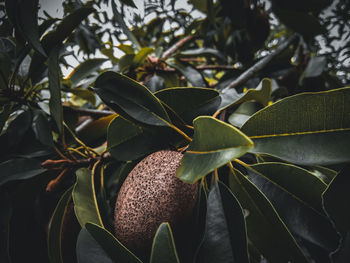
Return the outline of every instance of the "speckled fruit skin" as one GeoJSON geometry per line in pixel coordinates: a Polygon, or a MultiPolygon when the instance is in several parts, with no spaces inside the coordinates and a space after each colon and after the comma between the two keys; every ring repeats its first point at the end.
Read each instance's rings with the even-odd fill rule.
{"type": "Polygon", "coordinates": [[[180,164],[181,159],[183,155],[179,152],[168,150],[162,150],[149,155],[136,165],[127,177],[121,188],[116,201],[115,212],[115,235],[125,246],[136,253],[143,253],[151,248],[152,242],[157,229],[162,222],[169,222],[176,238],[176,232],[184,228],[195,205],[198,191],[198,184],[191,185],[182,182],[176,175],[176,171],[180,164]]]}

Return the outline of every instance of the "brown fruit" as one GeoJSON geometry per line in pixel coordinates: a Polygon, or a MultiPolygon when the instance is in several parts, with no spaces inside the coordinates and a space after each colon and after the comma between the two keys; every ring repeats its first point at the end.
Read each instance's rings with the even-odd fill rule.
{"type": "Polygon", "coordinates": [[[157,229],[162,222],[169,222],[173,230],[175,238],[177,233],[186,227],[189,218],[195,205],[198,189],[198,184],[191,185],[183,182],[176,176],[176,171],[180,164],[182,154],[176,151],[162,150],[149,155],[136,165],[127,177],[122,186],[118,195],[115,208],[115,235],[123,244],[137,254],[143,254],[150,250],[155,233],[157,229]]]}

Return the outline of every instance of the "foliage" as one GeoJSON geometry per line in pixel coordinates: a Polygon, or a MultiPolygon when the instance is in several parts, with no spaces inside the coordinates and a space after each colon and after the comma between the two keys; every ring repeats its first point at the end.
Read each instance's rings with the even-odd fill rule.
{"type": "Polygon", "coordinates": [[[38,262],[264,262],[350,262],[350,216],[348,211],[350,146],[350,87],[346,87],[348,79],[349,48],[348,1],[218,0],[191,0],[185,6],[177,1],[152,0],[144,2],[144,16],[139,13],[133,0],[63,1],[64,18],[52,17],[46,12],[39,16],[39,0],[0,0],[0,262],[25,262],[29,259],[38,262]],[[185,241],[177,237],[168,222],[162,223],[155,234],[152,249],[146,258],[134,254],[113,235],[113,213],[116,197],[125,178],[138,161],[149,154],[162,149],[185,151],[177,176],[186,183],[199,182],[199,196],[185,241]],[[74,68],[68,76],[62,77],[64,67],[74,68]],[[79,65],[71,67],[72,59],[79,61],[79,65]]]}

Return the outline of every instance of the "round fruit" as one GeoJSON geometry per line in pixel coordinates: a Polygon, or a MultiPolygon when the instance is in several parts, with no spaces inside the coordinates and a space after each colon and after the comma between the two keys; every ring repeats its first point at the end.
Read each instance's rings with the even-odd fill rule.
{"type": "Polygon", "coordinates": [[[162,150],[149,155],[136,165],[127,177],[122,186],[118,195],[115,208],[115,235],[126,247],[137,253],[143,253],[149,250],[152,244],[153,239],[157,229],[162,222],[169,222],[176,238],[176,233],[185,228],[195,206],[198,189],[198,184],[191,185],[183,182],[176,176],[176,171],[180,164],[182,154],[178,152],[169,150],[162,150]]]}

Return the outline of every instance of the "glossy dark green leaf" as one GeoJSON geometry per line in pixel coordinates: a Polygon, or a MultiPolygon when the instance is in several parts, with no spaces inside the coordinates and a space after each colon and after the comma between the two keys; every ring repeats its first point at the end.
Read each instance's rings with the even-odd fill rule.
{"type": "Polygon", "coordinates": [[[38,0],[20,0],[16,10],[17,12],[16,20],[21,31],[23,35],[34,49],[43,56],[47,56],[40,42],[40,39],[38,23],[38,0]]]}
{"type": "Polygon", "coordinates": [[[81,129],[79,131],[77,134],[81,140],[82,140],[87,143],[92,143],[99,139],[104,138],[105,138],[109,124],[111,123],[113,119],[117,117],[117,114],[113,114],[108,116],[102,117],[91,122],[85,126],[81,129]]]}
{"type": "Polygon", "coordinates": [[[167,223],[162,223],[158,228],[153,241],[151,254],[150,263],[179,263],[179,259],[177,253],[175,244],[172,232],[169,224],[167,223]]]}
{"type": "Polygon", "coordinates": [[[170,119],[160,102],[147,88],[126,76],[110,71],[102,74],[98,77],[95,83],[95,90],[102,100],[110,107],[125,118],[132,119],[146,124],[158,126],[169,126],[170,119]]]}
{"type": "Polygon", "coordinates": [[[182,56],[198,57],[205,56],[213,56],[221,60],[221,61],[225,61],[226,59],[224,55],[219,51],[215,49],[211,48],[200,48],[196,49],[192,49],[183,51],[179,54],[182,56]]]}
{"type": "Polygon", "coordinates": [[[92,58],[94,59],[90,59],[86,60],[77,66],[72,72],[69,77],[69,78],[72,82],[73,86],[75,86],[82,80],[88,76],[92,73],[96,72],[107,59],[99,58],[92,58]]]}
{"type": "Polygon", "coordinates": [[[319,166],[313,166],[308,168],[310,172],[319,178],[328,185],[331,181],[337,174],[337,172],[331,169],[325,167],[319,166]]]}
{"type": "Polygon", "coordinates": [[[79,234],[76,247],[77,259],[78,263],[97,263],[95,262],[104,263],[115,263],[107,254],[105,251],[92,236],[88,231],[86,228],[82,228],[79,234]]]}
{"type": "Polygon", "coordinates": [[[32,127],[35,134],[37,140],[38,140],[43,144],[52,147],[54,146],[53,137],[52,138],[51,128],[48,120],[44,113],[41,111],[37,111],[34,116],[33,119],[32,127]]]}
{"type": "Polygon", "coordinates": [[[221,183],[215,183],[208,196],[207,205],[206,224],[204,237],[198,255],[197,262],[215,262],[219,263],[230,262],[248,263],[247,236],[243,210],[239,203],[228,188],[221,183]]]}
{"type": "Polygon", "coordinates": [[[48,249],[48,254],[51,263],[61,263],[63,259],[62,258],[61,244],[62,236],[62,232],[63,218],[69,202],[71,200],[72,188],[71,186],[61,197],[53,213],[49,223],[48,230],[48,237],[47,241],[48,249]]]}
{"type": "Polygon", "coordinates": [[[315,11],[319,11],[326,7],[332,3],[332,0],[305,0],[307,1],[301,0],[288,1],[278,0],[272,0],[271,2],[275,5],[277,5],[282,8],[287,9],[289,9],[297,11],[306,11],[310,12],[315,11]]]}
{"type": "Polygon", "coordinates": [[[326,184],[319,179],[310,172],[304,169],[294,165],[282,163],[274,162],[266,162],[259,164],[251,165],[251,169],[252,168],[267,180],[290,195],[296,198],[317,211],[322,212],[322,202],[321,197],[322,193],[326,188],[326,184]]]}
{"type": "Polygon", "coordinates": [[[137,159],[160,149],[169,147],[172,141],[182,139],[170,129],[164,129],[165,127],[154,129],[147,128],[131,122],[121,117],[117,117],[111,122],[108,129],[107,139],[109,151],[115,159],[125,161],[137,159]]]}
{"type": "Polygon", "coordinates": [[[13,159],[0,163],[0,169],[1,173],[0,178],[0,186],[10,181],[27,179],[43,173],[45,170],[41,168],[41,164],[40,161],[34,159],[24,158],[20,158],[16,159],[13,159]]]}
{"type": "Polygon", "coordinates": [[[194,120],[194,135],[193,140],[185,153],[177,172],[178,177],[182,180],[189,183],[193,183],[202,177],[213,171],[217,168],[222,166],[235,158],[239,157],[254,147],[251,140],[237,129],[228,124],[211,117],[202,117],[199,117],[194,120]]]}
{"type": "Polygon", "coordinates": [[[350,88],[344,88],[323,92],[305,93],[292,96],[281,100],[257,112],[243,125],[241,130],[251,138],[254,142],[255,146],[252,152],[257,153],[266,153],[290,162],[307,165],[326,165],[346,162],[350,161],[350,116],[350,88]]]}
{"type": "Polygon", "coordinates": [[[19,147],[20,143],[24,141],[23,140],[25,135],[28,131],[31,126],[32,122],[32,115],[31,111],[25,111],[19,114],[18,114],[16,118],[11,122],[10,123],[8,127],[4,133],[0,135],[0,144],[3,149],[3,153],[0,152],[0,155],[8,156],[8,151],[13,150],[14,150],[19,147]]]}
{"type": "Polygon", "coordinates": [[[153,93],[157,91],[161,90],[165,88],[165,83],[163,78],[155,74],[145,83],[145,86],[153,93]]]}
{"type": "Polygon", "coordinates": [[[273,4],[272,10],[280,20],[283,23],[288,27],[306,37],[312,37],[325,32],[325,28],[321,25],[319,20],[313,15],[309,13],[300,11],[295,11],[288,9],[284,9],[277,6],[273,4]]]}
{"type": "Polygon", "coordinates": [[[105,229],[95,224],[87,223],[86,228],[90,234],[97,242],[111,259],[115,262],[126,263],[141,263],[141,261],[119,241],[109,232],[105,229]]]}
{"type": "Polygon", "coordinates": [[[3,106],[0,112],[0,133],[1,135],[4,126],[10,115],[12,111],[12,106],[13,108],[12,104],[7,104],[3,106]]]}
{"type": "Polygon", "coordinates": [[[90,170],[86,168],[81,168],[76,171],[77,180],[74,186],[72,194],[73,199],[74,203],[74,207],[75,213],[81,227],[85,227],[86,223],[91,222],[103,226],[103,223],[100,215],[95,193],[94,184],[94,177],[90,170]]]}
{"type": "MultiPolygon", "coordinates": [[[[1,38],[0,40],[0,75],[1,73],[0,82],[0,91],[1,89],[5,89],[8,87],[8,83],[11,72],[11,59],[9,55],[5,51],[7,48],[3,46],[4,44],[1,38]]],[[[9,102],[9,99],[3,96],[0,99],[0,106],[9,102]]]]}
{"type": "Polygon", "coordinates": [[[243,103],[229,116],[228,121],[231,124],[236,127],[242,127],[243,124],[256,112],[260,109],[261,109],[258,104],[254,102],[249,101],[243,103]]]}
{"type": "Polygon", "coordinates": [[[6,13],[9,18],[9,19],[12,23],[14,26],[16,23],[16,6],[18,2],[18,0],[5,0],[5,3],[6,13]]]}
{"type": "MultiPolygon", "coordinates": [[[[95,9],[88,7],[84,7],[77,9],[67,16],[57,25],[56,29],[49,32],[42,38],[41,43],[46,53],[50,56],[50,54],[57,45],[61,45],[65,39],[71,35],[71,34],[88,15],[95,11],[95,9]]],[[[48,67],[44,64],[46,58],[41,55],[41,54],[35,53],[32,58],[28,76],[29,74],[34,84],[42,80],[43,74],[48,67]]]]}
{"type": "Polygon", "coordinates": [[[154,95],[167,105],[174,110],[176,114],[182,118],[186,123],[192,124],[193,119],[199,116],[206,115],[212,115],[217,109],[220,103],[220,98],[218,92],[212,89],[201,88],[183,87],[179,87],[177,88],[167,88],[155,93],[154,95]]]}
{"type": "Polygon", "coordinates": [[[267,106],[270,99],[272,88],[272,84],[270,79],[264,78],[256,89],[251,89],[247,90],[247,92],[239,94],[235,89],[223,89],[220,95],[222,99],[219,109],[221,110],[230,108],[232,107],[248,101],[253,101],[251,100],[258,102],[263,106],[267,106]]]}
{"type": "Polygon", "coordinates": [[[196,69],[190,65],[189,64],[185,64],[178,62],[174,63],[168,62],[167,63],[170,67],[174,68],[179,71],[182,75],[184,75],[186,79],[190,82],[193,87],[206,87],[206,84],[204,79],[201,73],[196,69]]]}
{"type": "Polygon", "coordinates": [[[135,55],[133,54],[126,54],[119,59],[118,63],[119,71],[122,73],[128,72],[129,68],[133,66],[133,62],[135,55]]]}
{"type": "Polygon", "coordinates": [[[10,222],[12,215],[13,209],[9,193],[5,190],[1,190],[0,193],[0,240],[1,244],[0,249],[0,261],[4,263],[9,263],[11,262],[10,255],[10,242],[9,244],[10,238],[10,222]]]}
{"type": "Polygon", "coordinates": [[[73,31],[78,27],[81,22],[85,19],[92,13],[96,10],[95,9],[90,7],[81,7],[81,8],[74,10],[72,13],[65,17],[63,19],[57,26],[55,30],[52,31],[43,37],[42,42],[43,47],[47,51],[51,49],[53,47],[57,45],[62,43],[66,38],[70,36],[73,31]]]}
{"type": "Polygon", "coordinates": [[[135,55],[133,59],[133,63],[135,66],[139,66],[139,64],[143,63],[143,62],[147,57],[149,55],[154,52],[154,49],[149,47],[145,47],[145,48],[140,49],[135,55]]]}
{"type": "Polygon", "coordinates": [[[315,57],[311,58],[303,74],[304,79],[305,78],[312,77],[317,77],[321,75],[325,69],[327,62],[326,57],[318,56],[320,57],[315,57]]]}
{"type": "Polygon", "coordinates": [[[235,170],[235,174],[230,174],[230,187],[233,193],[247,214],[246,220],[248,236],[249,239],[253,244],[268,261],[272,263],[289,262],[308,262],[290,232],[285,225],[270,202],[266,197],[249,179],[242,175],[239,171],[235,170]]]}
{"type": "Polygon", "coordinates": [[[350,171],[350,165],[348,165],[341,170],[331,182],[322,196],[324,208],[327,213],[334,223],[338,231],[339,231],[344,235],[348,232],[350,232],[350,212],[348,208],[348,202],[344,200],[348,200],[349,196],[350,179],[349,175],[350,171]]]}
{"type": "Polygon", "coordinates": [[[349,262],[350,258],[350,233],[349,231],[343,239],[342,238],[341,244],[339,248],[336,252],[331,255],[333,261],[331,262],[338,263],[345,263],[349,262]]]}
{"type": "Polygon", "coordinates": [[[60,70],[58,59],[59,49],[58,45],[51,50],[49,55],[48,64],[48,76],[49,80],[50,100],[49,105],[50,109],[50,113],[56,123],[58,129],[61,134],[63,131],[63,114],[61,98],[60,70]]]}
{"type": "MultiPolygon", "coordinates": [[[[312,244],[325,252],[322,254],[328,254],[337,248],[339,238],[331,223],[322,211],[321,196],[326,186],[322,181],[307,171],[292,165],[280,163],[262,163],[264,164],[253,165],[252,168],[259,172],[256,173],[251,170],[248,171],[249,178],[259,190],[263,192],[275,208],[285,224],[295,237],[302,244],[312,244]]],[[[315,253],[312,249],[309,252],[307,246],[303,246],[303,250],[307,251],[307,254],[315,253]]]]}

